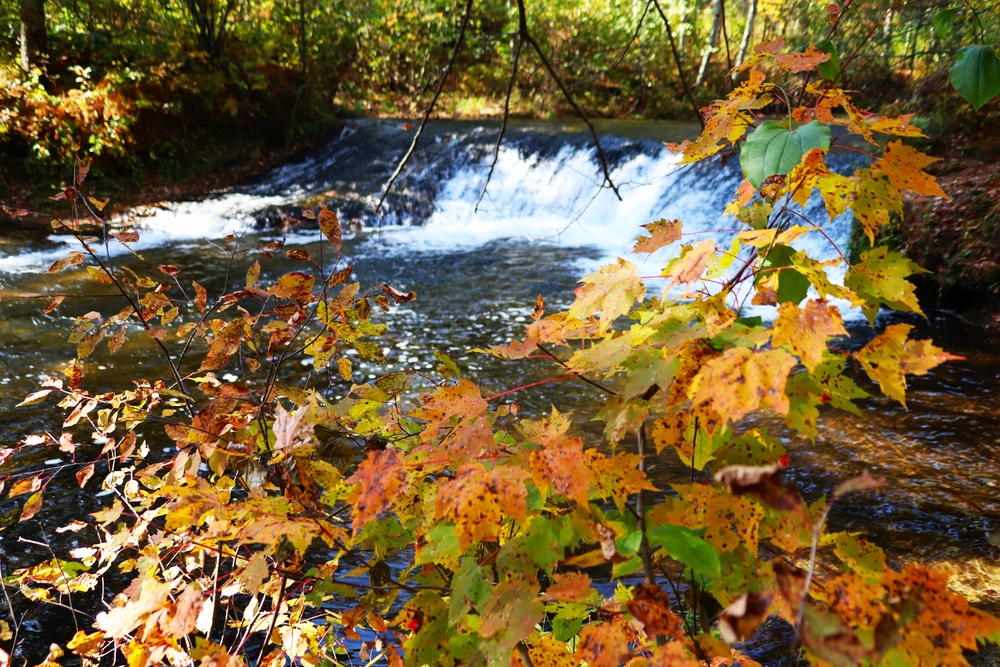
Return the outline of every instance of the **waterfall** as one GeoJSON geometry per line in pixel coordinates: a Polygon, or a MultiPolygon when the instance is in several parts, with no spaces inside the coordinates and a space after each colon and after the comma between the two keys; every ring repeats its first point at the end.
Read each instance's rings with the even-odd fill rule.
{"type": "MultiPolygon", "coordinates": [[[[345,228],[379,236],[384,252],[412,252],[471,249],[498,239],[521,239],[533,243],[596,248],[603,259],[628,256],[641,225],[662,218],[681,220],[694,241],[714,236],[720,245],[730,245],[736,221],[723,215],[725,204],[733,197],[741,178],[737,159],[681,166],[659,138],[677,128],[666,123],[642,123],[620,134],[608,133],[601,139],[621,200],[606,186],[591,138],[578,126],[552,122],[521,122],[510,127],[483,195],[493,160],[498,125],[469,122],[431,122],[412,158],[378,214],[372,212],[387,179],[412,138],[413,129],[397,121],[351,121],[329,142],[308,154],[249,182],[201,201],[169,204],[131,222],[143,235],[137,248],[196,243],[250,230],[284,236],[291,243],[311,241],[316,234],[301,215],[302,208],[324,204],[337,211],[345,228]]],[[[39,271],[66,252],[66,237],[51,237],[45,245],[0,256],[0,272],[39,271]]],[[[803,214],[824,227],[828,237],[843,250],[849,235],[849,215],[830,223],[816,197],[803,214]]],[[[819,260],[838,256],[831,243],[820,234],[807,234],[795,244],[819,260]]],[[[649,267],[659,266],[679,249],[670,247],[653,258],[630,258],[649,267]]]]}

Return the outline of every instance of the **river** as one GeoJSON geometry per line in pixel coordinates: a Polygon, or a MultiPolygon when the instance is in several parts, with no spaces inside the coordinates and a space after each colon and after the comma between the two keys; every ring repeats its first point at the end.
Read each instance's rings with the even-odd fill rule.
{"type": "MultiPolygon", "coordinates": [[[[301,208],[325,204],[338,211],[347,234],[343,252],[363,286],[386,283],[419,296],[387,316],[386,370],[431,369],[435,350],[446,352],[490,394],[552,375],[552,370],[524,364],[506,364],[468,351],[520,336],[539,294],[551,310],[569,305],[577,279],[606,261],[627,255],[642,225],[662,217],[682,219],[686,232],[712,234],[725,243],[734,224],[720,215],[739,182],[738,161],[681,167],[661,143],[690,136],[695,128],[684,124],[616,123],[600,127],[622,202],[604,187],[590,140],[578,125],[559,123],[516,123],[509,131],[485,193],[498,125],[468,122],[433,123],[379,215],[371,207],[414,132],[395,121],[354,121],[325,145],[262,177],[202,201],[174,203],[146,211],[130,220],[143,236],[136,248],[148,265],[173,264],[184,268],[184,277],[216,290],[253,261],[252,248],[282,238],[286,249],[318,250],[319,232],[299,216],[301,208]],[[231,233],[240,235],[238,252],[221,239],[231,233]]],[[[943,311],[915,321],[917,332],[964,358],[910,381],[907,410],[883,397],[861,401],[862,417],[823,411],[816,443],[781,430],[793,462],[789,473],[811,501],[865,468],[889,480],[877,496],[849,498],[830,516],[834,527],[865,532],[900,564],[910,559],[956,567],[955,587],[988,607],[1000,588],[1000,571],[994,566],[1000,541],[1000,511],[996,485],[1000,479],[1000,338],[943,311]]],[[[5,447],[14,447],[29,434],[59,429],[52,404],[14,408],[47,375],[61,373],[73,350],[65,340],[74,318],[106,298],[76,270],[48,276],[44,269],[68,251],[67,237],[21,232],[0,238],[0,295],[34,292],[77,294],[49,316],[40,312],[44,301],[6,298],[0,302],[0,425],[5,447]]],[[[0,469],[3,477],[62,467],[68,472],[50,486],[46,508],[28,524],[16,525],[23,498],[0,501],[4,573],[51,555],[41,544],[82,509],[99,505],[93,490],[76,490],[68,455],[27,447],[0,469]]],[[[130,343],[115,357],[100,349],[86,363],[89,389],[119,388],[132,377],[163,378],[162,364],[151,347],[130,343]]],[[[601,398],[583,385],[556,384],[518,393],[523,413],[539,414],[555,403],[562,410],[590,410],[601,398]]],[[[862,342],[874,333],[860,314],[844,310],[852,336],[862,342]]],[[[839,248],[846,248],[850,222],[840,218],[827,231],[839,248]]],[[[663,486],[684,472],[666,462],[652,469],[663,486]]],[[[638,259],[640,273],[656,274],[666,254],[638,259]]],[[[376,369],[355,358],[355,383],[375,378],[376,369]]],[[[293,268],[292,261],[278,256],[264,267],[273,276],[293,268]]],[[[837,256],[828,243],[807,247],[818,258],[837,256]]],[[[119,247],[115,262],[140,261],[119,247]]],[[[878,324],[896,320],[886,313],[878,324]]]]}

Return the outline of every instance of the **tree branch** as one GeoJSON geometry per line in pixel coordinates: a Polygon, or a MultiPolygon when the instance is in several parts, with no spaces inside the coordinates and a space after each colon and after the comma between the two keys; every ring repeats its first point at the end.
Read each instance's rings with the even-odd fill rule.
{"type": "Polygon", "coordinates": [[[500,130],[494,150],[494,154],[487,177],[479,197],[474,208],[474,212],[478,212],[478,208],[484,197],[498,161],[500,147],[506,132],[509,114],[510,101],[517,77],[519,60],[523,42],[519,31],[517,43],[513,53],[511,73],[508,83],[505,98],[503,117],[500,130]]]}
{"type": "Polygon", "coordinates": [[[705,123],[704,119],[701,114],[700,109],[694,98],[685,76],[680,56],[674,39],[669,21],[657,0],[652,1],[663,21],[666,28],[668,38],[676,65],[683,90],[702,129],[704,129],[705,123]]]}
{"type": "Polygon", "coordinates": [[[593,138],[601,164],[606,182],[614,192],[618,199],[622,200],[619,190],[611,178],[608,162],[598,135],[592,123],[559,76],[552,65],[528,30],[524,4],[524,0],[517,0],[519,16],[519,29],[520,39],[530,44],[566,99],[578,116],[587,126],[593,138]]]}
{"type": "Polygon", "coordinates": [[[461,23],[460,30],[456,43],[430,103],[423,115],[422,119],[409,148],[397,166],[396,170],[391,176],[386,185],[383,193],[374,209],[375,213],[379,212],[394,183],[399,176],[412,155],[418,142],[421,137],[427,122],[436,105],[448,77],[463,43],[471,12],[473,0],[467,0],[461,23]]]}

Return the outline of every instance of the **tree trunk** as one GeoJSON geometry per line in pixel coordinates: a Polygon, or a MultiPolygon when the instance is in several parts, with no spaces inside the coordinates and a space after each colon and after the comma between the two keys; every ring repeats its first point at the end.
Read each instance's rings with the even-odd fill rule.
{"type": "Polygon", "coordinates": [[[748,49],[751,36],[753,31],[757,7],[757,0],[750,0],[747,14],[746,23],[735,64],[736,68],[743,64],[748,49]]]}
{"type": "Polygon", "coordinates": [[[680,62],[683,62],[685,56],[686,40],[688,32],[689,4],[687,0],[682,0],[681,5],[681,11],[680,20],[678,26],[678,37],[677,46],[680,62]]]}
{"type": "Polygon", "coordinates": [[[21,29],[20,33],[21,45],[21,67],[26,71],[38,64],[39,57],[47,50],[47,37],[44,4],[44,0],[20,0],[20,11],[21,29]]]}
{"type": "Polygon", "coordinates": [[[696,80],[693,87],[697,88],[703,83],[711,56],[718,40],[724,8],[724,0],[715,0],[713,11],[713,21],[708,42],[699,69],[696,80]]]}

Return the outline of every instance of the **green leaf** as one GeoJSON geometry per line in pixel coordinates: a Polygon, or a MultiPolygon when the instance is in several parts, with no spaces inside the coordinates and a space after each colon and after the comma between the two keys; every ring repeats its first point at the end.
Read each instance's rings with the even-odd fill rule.
{"type": "Polygon", "coordinates": [[[717,551],[710,545],[696,532],[688,528],[669,524],[665,524],[648,530],[647,535],[650,545],[662,547],[670,557],[698,572],[717,577],[720,573],[720,563],[717,551]]]}
{"type": "Polygon", "coordinates": [[[790,302],[798,304],[807,296],[810,285],[810,280],[800,272],[794,269],[792,260],[796,252],[792,247],[784,245],[775,245],[770,251],[764,261],[763,269],[780,269],[778,277],[777,299],[778,303],[790,302]]]}
{"type": "Polygon", "coordinates": [[[905,279],[910,275],[928,272],[899,253],[880,246],[862,253],[860,261],[851,266],[844,279],[844,285],[866,301],[861,307],[869,321],[873,326],[879,309],[883,305],[895,310],[918,313],[923,316],[915,292],[915,286],[905,279]]]}
{"type": "Polygon", "coordinates": [[[567,642],[577,636],[583,626],[583,618],[569,617],[558,614],[551,620],[553,633],[556,639],[563,642],[567,642]]]}
{"type": "Polygon", "coordinates": [[[802,161],[803,156],[810,151],[817,148],[829,150],[832,130],[818,121],[814,120],[795,130],[790,130],[777,121],[764,121],[747,139],[740,156],[743,171],[748,181],[756,188],[769,176],[787,174],[802,161]]]}
{"type": "Polygon", "coordinates": [[[945,39],[954,27],[955,21],[958,14],[957,10],[953,8],[946,8],[935,13],[932,19],[932,26],[938,38],[945,39]]]}
{"type": "Polygon", "coordinates": [[[1000,61],[995,54],[992,46],[972,45],[959,50],[955,64],[950,70],[950,79],[955,88],[977,111],[984,105],[1000,93],[1000,61]]]}
{"type": "Polygon", "coordinates": [[[616,540],[616,546],[619,553],[623,555],[633,555],[639,552],[642,541],[642,532],[637,530],[629,533],[616,540]]]}
{"type": "Polygon", "coordinates": [[[820,50],[825,53],[830,55],[830,59],[818,65],[817,70],[823,78],[830,80],[836,80],[841,68],[839,60],[839,56],[835,45],[829,39],[825,39],[814,45],[820,50]]]}

